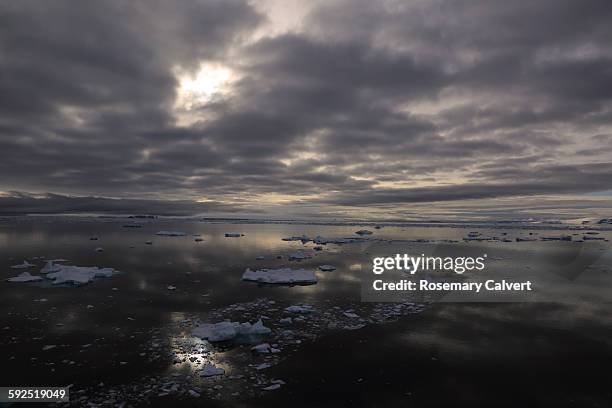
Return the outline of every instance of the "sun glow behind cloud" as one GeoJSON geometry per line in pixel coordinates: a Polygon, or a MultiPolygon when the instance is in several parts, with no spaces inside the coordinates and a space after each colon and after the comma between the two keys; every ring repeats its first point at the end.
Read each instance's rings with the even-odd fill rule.
{"type": "Polygon", "coordinates": [[[200,119],[192,113],[229,92],[232,84],[236,79],[236,75],[228,67],[217,64],[201,64],[197,73],[183,71],[179,68],[174,69],[178,84],[177,93],[174,108],[180,123],[187,124],[191,123],[200,119]]]}

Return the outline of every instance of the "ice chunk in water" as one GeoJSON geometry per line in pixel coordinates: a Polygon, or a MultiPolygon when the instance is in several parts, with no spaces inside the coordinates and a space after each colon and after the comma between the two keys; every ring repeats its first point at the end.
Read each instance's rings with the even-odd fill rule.
{"type": "Polygon", "coordinates": [[[60,271],[63,266],[64,265],[56,265],[53,260],[49,260],[51,261],[47,261],[45,265],[40,271],[41,274],[47,274],[52,272],[56,272],[60,271]]]}
{"type": "Polygon", "coordinates": [[[226,372],[225,371],[222,367],[217,367],[211,364],[206,364],[203,368],[202,372],[200,373],[201,377],[209,377],[222,375],[226,372]]]}
{"type": "Polygon", "coordinates": [[[310,259],[312,256],[310,254],[300,251],[294,253],[289,255],[289,260],[299,260],[310,259]]]}
{"type": "Polygon", "coordinates": [[[310,305],[295,305],[285,308],[286,313],[287,312],[292,313],[297,313],[306,314],[311,313],[314,311],[312,306],[310,305]]]}
{"type": "Polygon", "coordinates": [[[61,284],[65,283],[80,284],[85,284],[91,282],[96,278],[111,277],[115,271],[113,268],[83,267],[61,265],[58,271],[48,273],[46,277],[53,280],[53,284],[61,284]]]}
{"type": "Polygon", "coordinates": [[[214,324],[202,324],[195,328],[192,333],[195,336],[212,342],[216,342],[232,340],[248,340],[252,337],[261,336],[271,333],[271,330],[263,325],[261,319],[253,324],[246,322],[247,323],[231,322],[222,322],[214,324]]]}
{"type": "Polygon", "coordinates": [[[317,279],[315,274],[312,270],[286,268],[253,270],[247,268],[242,277],[243,280],[269,284],[317,284],[317,279]]]}
{"type": "Polygon", "coordinates": [[[15,277],[9,278],[6,280],[9,282],[33,282],[42,280],[42,277],[38,276],[31,275],[29,272],[24,272],[15,277]]]}
{"type": "Polygon", "coordinates": [[[186,236],[186,233],[178,231],[158,231],[156,234],[156,235],[161,236],[172,236],[176,237],[181,236],[186,236]]]}
{"type": "Polygon", "coordinates": [[[26,261],[22,261],[24,262],[21,264],[11,266],[12,269],[25,269],[30,268],[36,266],[26,261]]]}

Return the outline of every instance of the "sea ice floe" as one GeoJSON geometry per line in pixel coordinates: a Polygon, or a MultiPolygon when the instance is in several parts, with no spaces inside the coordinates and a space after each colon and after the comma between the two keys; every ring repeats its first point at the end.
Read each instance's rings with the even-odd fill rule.
{"type": "Polygon", "coordinates": [[[7,279],[8,282],[30,282],[41,281],[43,277],[31,275],[29,272],[23,272],[17,276],[10,278],[7,279]]]}
{"type": "Polygon", "coordinates": [[[61,265],[52,265],[52,267],[58,266],[60,267],[53,272],[46,273],[46,278],[53,280],[53,284],[59,284],[70,283],[78,285],[81,284],[85,284],[91,282],[96,278],[100,278],[111,277],[116,271],[112,268],[85,267],[61,265]]]}
{"type": "Polygon", "coordinates": [[[320,236],[318,236],[314,238],[313,243],[323,245],[328,244],[346,244],[358,242],[362,242],[366,239],[364,238],[328,238],[320,236]]]}
{"type": "Polygon", "coordinates": [[[317,279],[314,271],[303,269],[280,268],[278,269],[266,269],[256,270],[246,269],[242,277],[242,280],[270,284],[317,284],[317,279]]]}
{"type": "Polygon", "coordinates": [[[289,255],[289,260],[298,260],[310,259],[312,256],[309,254],[302,251],[298,251],[294,253],[289,255]]]}
{"type": "Polygon", "coordinates": [[[306,235],[301,235],[303,236],[294,236],[283,238],[281,239],[284,241],[300,241],[307,242],[313,240],[306,235]]]}
{"type": "Polygon", "coordinates": [[[267,335],[271,333],[271,329],[264,326],[261,319],[253,324],[248,322],[244,323],[234,322],[227,321],[213,324],[202,324],[195,328],[192,333],[194,336],[213,342],[219,342],[223,341],[234,340],[239,342],[243,341],[248,342],[254,338],[267,335]]]}
{"type": "Polygon", "coordinates": [[[25,269],[34,267],[35,265],[30,263],[26,261],[22,261],[24,262],[21,264],[11,266],[12,269],[25,269]]]}
{"type": "Polygon", "coordinates": [[[359,235],[369,235],[373,234],[373,232],[369,230],[365,229],[361,230],[354,232],[359,235]]]}
{"type": "Polygon", "coordinates": [[[187,234],[183,232],[177,231],[158,231],[156,234],[156,235],[161,236],[170,236],[175,237],[182,236],[186,236],[187,234]]]}
{"type": "Polygon", "coordinates": [[[322,265],[318,268],[322,271],[333,271],[337,268],[331,265],[322,265]]]}

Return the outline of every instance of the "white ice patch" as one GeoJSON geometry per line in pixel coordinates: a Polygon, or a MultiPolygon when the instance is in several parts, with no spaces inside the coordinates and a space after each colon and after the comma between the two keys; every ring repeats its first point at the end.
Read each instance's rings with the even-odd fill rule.
{"type": "Polygon", "coordinates": [[[267,269],[255,270],[247,269],[242,276],[242,280],[270,284],[317,284],[317,279],[314,271],[302,269],[280,268],[278,269],[267,269]]]}
{"type": "Polygon", "coordinates": [[[112,268],[84,267],[75,266],[57,265],[60,268],[54,272],[47,273],[46,278],[53,280],[53,284],[71,283],[76,285],[89,283],[96,278],[100,278],[111,277],[116,271],[112,268]]]}
{"type": "Polygon", "coordinates": [[[265,327],[261,319],[253,324],[249,323],[229,322],[222,322],[214,324],[202,324],[195,328],[192,333],[194,336],[213,342],[218,342],[231,340],[235,340],[239,341],[244,340],[248,340],[253,337],[263,336],[271,333],[271,329],[265,327]]]}
{"type": "Polygon", "coordinates": [[[62,267],[62,265],[56,265],[53,260],[49,260],[51,261],[47,261],[45,265],[40,271],[41,274],[46,274],[60,271],[62,267]]]}
{"type": "Polygon", "coordinates": [[[43,277],[31,275],[29,272],[23,272],[17,276],[10,278],[7,279],[8,282],[30,282],[41,281],[43,277]]]}

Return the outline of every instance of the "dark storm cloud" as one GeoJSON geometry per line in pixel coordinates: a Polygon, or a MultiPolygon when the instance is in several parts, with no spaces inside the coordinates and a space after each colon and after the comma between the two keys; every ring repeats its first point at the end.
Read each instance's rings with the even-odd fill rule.
{"type": "Polygon", "coordinates": [[[612,54],[608,44],[612,34],[612,3],[605,0],[512,2],[475,0],[437,1],[329,1],[316,5],[300,26],[288,32],[265,31],[266,16],[257,11],[257,2],[234,0],[192,0],[175,3],[156,1],[38,2],[32,1],[4,2],[0,8],[0,189],[131,198],[212,198],[217,203],[246,201],[255,206],[263,194],[299,197],[300,203],[322,203],[360,206],[491,197],[594,192],[608,189],[612,170],[609,134],[612,123],[612,54]],[[203,61],[232,68],[236,78],[229,92],[189,111],[190,123],[181,125],[175,103],[177,96],[177,70],[194,73],[203,61]]]}

